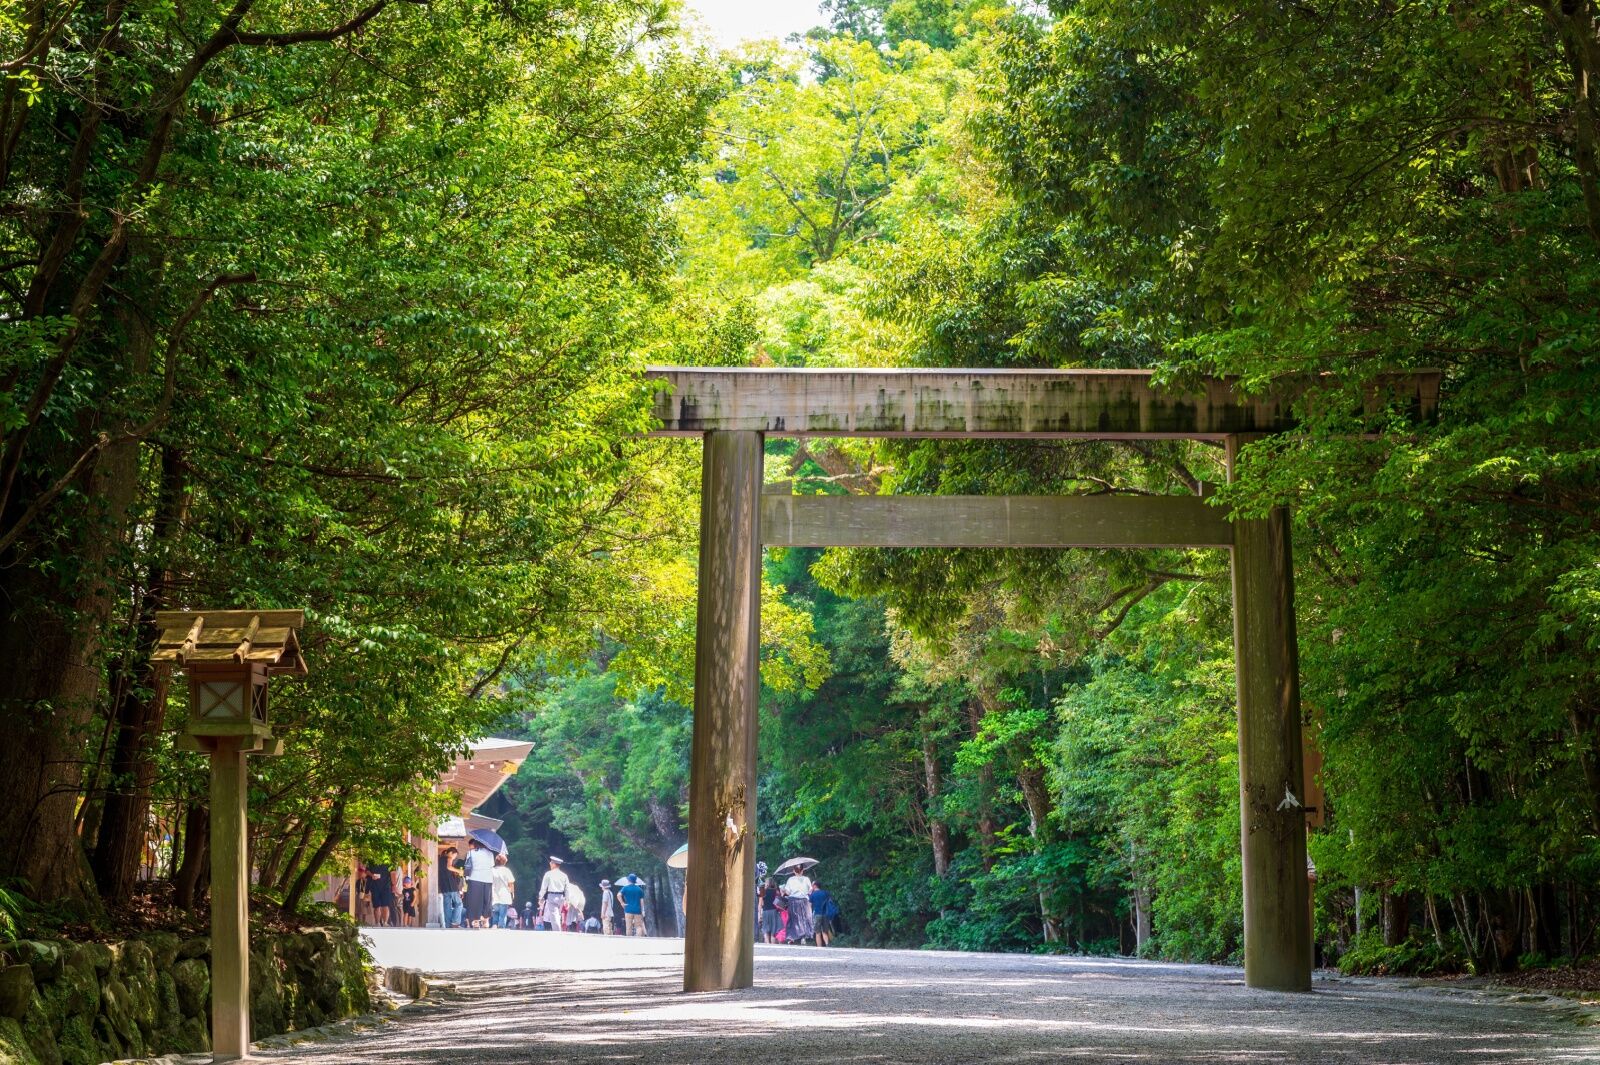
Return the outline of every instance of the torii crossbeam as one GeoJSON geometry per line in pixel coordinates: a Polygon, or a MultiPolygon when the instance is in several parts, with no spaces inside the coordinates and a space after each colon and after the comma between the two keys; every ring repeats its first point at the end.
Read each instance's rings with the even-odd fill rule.
{"type": "MultiPolygon", "coordinates": [[[[1286,992],[1310,990],[1312,951],[1303,808],[1304,789],[1289,513],[1280,507],[1263,519],[1233,519],[1198,497],[762,497],[764,435],[1034,439],[1200,439],[1225,443],[1230,479],[1240,446],[1257,436],[1295,429],[1294,403],[1311,381],[1287,381],[1267,396],[1243,396],[1228,379],[1207,379],[1188,389],[1158,389],[1147,370],[830,370],[655,368],[657,436],[703,436],[703,476],[689,838],[694,864],[686,895],[685,990],[704,991],[749,987],[753,978],[755,788],[761,547],[777,546],[1024,547],[1187,547],[1228,549],[1231,555],[1237,681],[1246,984],[1286,992]]],[[[1400,408],[1422,422],[1436,414],[1441,374],[1425,371],[1385,376],[1366,396],[1368,407],[1400,408]]]]}

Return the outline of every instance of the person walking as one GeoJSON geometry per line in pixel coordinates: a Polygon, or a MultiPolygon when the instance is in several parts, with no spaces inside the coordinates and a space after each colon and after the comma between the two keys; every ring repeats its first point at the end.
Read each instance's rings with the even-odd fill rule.
{"type": "Polygon", "coordinates": [[[799,867],[784,883],[783,890],[786,899],[789,918],[786,929],[786,940],[791,943],[801,942],[812,938],[815,933],[810,896],[812,889],[812,882],[799,867]]]}
{"type": "Polygon", "coordinates": [[[415,923],[416,911],[415,907],[416,899],[416,888],[412,876],[404,876],[402,883],[402,892],[401,901],[402,923],[403,927],[412,927],[415,923]]]}
{"type": "Polygon", "coordinates": [[[456,846],[448,846],[440,853],[438,872],[441,896],[443,928],[458,928],[463,923],[462,874],[465,865],[459,860],[456,846]]]}
{"type": "Polygon", "coordinates": [[[779,903],[783,897],[776,883],[770,876],[761,881],[758,891],[760,922],[760,930],[763,942],[771,944],[777,941],[778,934],[784,929],[779,903]]]}
{"type": "Polygon", "coordinates": [[[642,906],[645,891],[636,874],[629,874],[619,893],[623,906],[626,935],[642,937],[647,935],[642,906]]]}
{"type": "Polygon", "coordinates": [[[538,904],[541,919],[547,929],[562,931],[565,926],[566,897],[569,887],[569,879],[560,867],[565,863],[558,857],[552,855],[549,859],[549,867],[541,882],[538,904]]]}
{"type": "Polygon", "coordinates": [[[615,934],[613,909],[615,897],[610,880],[602,879],[600,883],[601,892],[599,916],[600,926],[602,934],[609,936],[615,934]]]}
{"type": "Polygon", "coordinates": [[[495,857],[495,865],[492,871],[491,891],[492,919],[494,926],[503,929],[508,927],[507,915],[514,903],[515,891],[515,877],[509,866],[507,854],[500,854],[495,857]]]}
{"type": "Polygon", "coordinates": [[[587,904],[586,895],[578,884],[569,877],[566,901],[565,916],[567,930],[572,931],[581,931],[587,904]]]}
{"type": "Polygon", "coordinates": [[[377,927],[389,927],[391,920],[391,911],[394,906],[394,892],[389,866],[382,864],[370,865],[367,870],[369,896],[372,910],[372,924],[377,927]]]}
{"type": "Polygon", "coordinates": [[[477,839],[470,839],[466,863],[466,889],[465,904],[467,928],[484,928],[488,926],[492,904],[495,855],[477,839]]]}
{"type": "Polygon", "coordinates": [[[814,926],[816,946],[828,947],[833,934],[833,919],[838,913],[837,906],[832,896],[814,879],[810,897],[814,926]]]}
{"type": "Polygon", "coordinates": [[[533,930],[537,927],[538,915],[535,908],[535,902],[531,899],[526,899],[523,905],[521,916],[522,920],[521,927],[525,930],[533,930]]]}
{"type": "Polygon", "coordinates": [[[755,934],[759,940],[762,935],[762,904],[761,897],[764,884],[768,877],[768,866],[766,862],[758,860],[755,866],[755,905],[754,909],[755,917],[755,934]]]}
{"type": "Polygon", "coordinates": [[[359,864],[353,876],[356,908],[355,913],[357,924],[364,926],[372,925],[372,914],[369,871],[364,864],[359,864]]]}

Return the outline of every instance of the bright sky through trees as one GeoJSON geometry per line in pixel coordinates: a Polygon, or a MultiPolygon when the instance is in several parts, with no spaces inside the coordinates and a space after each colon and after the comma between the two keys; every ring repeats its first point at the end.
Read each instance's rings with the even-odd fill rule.
{"type": "Polygon", "coordinates": [[[688,12],[699,19],[718,45],[730,47],[746,41],[769,38],[782,39],[793,33],[806,31],[825,21],[813,0],[691,0],[686,5],[688,12]]]}

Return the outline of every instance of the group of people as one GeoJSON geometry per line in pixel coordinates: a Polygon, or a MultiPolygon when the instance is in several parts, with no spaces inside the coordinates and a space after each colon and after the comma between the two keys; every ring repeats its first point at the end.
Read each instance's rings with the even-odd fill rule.
{"type": "Polygon", "coordinates": [[[359,868],[355,879],[357,916],[361,924],[382,927],[411,927],[417,922],[416,900],[417,896],[417,884],[410,875],[400,876],[397,870],[386,864],[372,864],[359,868]]]}
{"type": "Polygon", "coordinates": [[[789,877],[781,883],[769,875],[766,863],[757,862],[758,933],[764,943],[812,943],[825,948],[831,942],[840,911],[833,897],[819,882],[807,876],[804,868],[796,867],[789,877]]]}
{"type": "Polygon", "coordinates": [[[617,934],[616,907],[620,903],[626,935],[646,935],[643,913],[644,886],[637,875],[629,874],[614,891],[611,881],[601,879],[599,913],[586,916],[587,894],[563,871],[564,860],[551,855],[536,898],[525,898],[519,911],[517,903],[517,882],[506,854],[493,852],[476,839],[469,839],[465,857],[454,846],[446,847],[440,854],[439,876],[445,928],[489,928],[593,932],[608,935],[617,934]]]}
{"type": "MultiPolygon", "coordinates": [[[[535,898],[525,898],[518,909],[517,882],[506,853],[494,851],[476,839],[468,839],[466,854],[449,845],[440,854],[438,873],[444,927],[572,931],[647,936],[643,905],[646,891],[638,875],[630,874],[614,886],[610,880],[600,879],[598,912],[587,915],[587,895],[564,870],[564,859],[552,855],[535,898]]],[[[800,866],[781,882],[769,875],[766,862],[757,862],[757,935],[766,943],[804,943],[827,947],[835,934],[840,911],[832,895],[800,866]]],[[[376,864],[363,867],[358,878],[358,903],[364,903],[363,924],[405,927],[417,924],[417,897],[422,877],[399,876],[389,865],[376,864]]]]}

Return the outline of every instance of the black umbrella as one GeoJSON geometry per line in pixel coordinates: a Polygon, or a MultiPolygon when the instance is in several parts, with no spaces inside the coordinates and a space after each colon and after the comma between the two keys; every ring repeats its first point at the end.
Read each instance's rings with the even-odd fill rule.
{"type": "Polygon", "coordinates": [[[504,840],[494,831],[484,828],[474,828],[469,831],[469,836],[496,854],[504,854],[507,850],[507,846],[504,840]]]}

